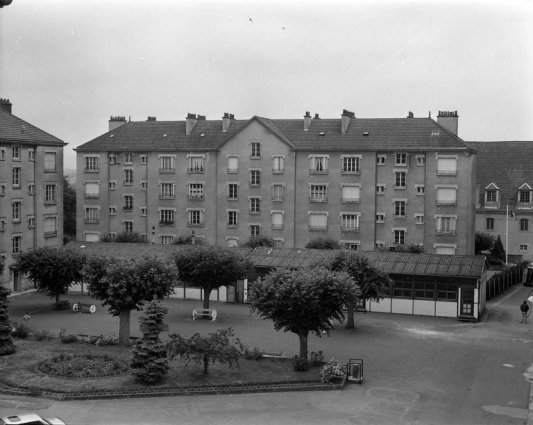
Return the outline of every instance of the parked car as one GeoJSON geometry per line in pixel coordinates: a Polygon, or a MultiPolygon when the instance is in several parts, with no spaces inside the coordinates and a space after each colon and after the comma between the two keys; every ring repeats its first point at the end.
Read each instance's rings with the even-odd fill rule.
{"type": "Polygon", "coordinates": [[[20,415],[15,415],[3,417],[0,420],[0,425],[67,425],[65,422],[58,418],[48,418],[46,419],[36,414],[22,414],[20,415]]]}

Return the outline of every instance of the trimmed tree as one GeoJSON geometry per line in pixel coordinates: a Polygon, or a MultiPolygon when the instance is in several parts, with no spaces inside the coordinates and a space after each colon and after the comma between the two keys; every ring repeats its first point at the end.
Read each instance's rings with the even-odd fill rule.
{"type": "Polygon", "coordinates": [[[495,241],[493,236],[489,234],[481,232],[475,232],[475,254],[478,255],[485,251],[490,251],[494,248],[495,241]]]}
{"type": "MultiPolygon", "coordinates": [[[[333,271],[344,271],[351,277],[358,288],[360,292],[359,298],[365,301],[370,300],[378,302],[388,295],[393,283],[388,274],[375,267],[367,257],[361,254],[351,251],[339,251],[336,255],[327,262],[326,267],[333,271]]],[[[347,303],[348,312],[348,316],[346,328],[351,329],[355,328],[354,321],[354,303],[347,303]]]]}
{"type": "Polygon", "coordinates": [[[203,292],[203,309],[209,309],[209,298],[212,290],[217,289],[223,286],[234,286],[237,280],[245,278],[247,273],[251,267],[249,261],[240,255],[235,249],[212,246],[197,246],[186,249],[182,249],[177,251],[172,254],[172,258],[179,272],[179,276],[180,280],[194,286],[202,288],[203,292]]]}
{"type": "Polygon", "coordinates": [[[81,272],[86,260],[85,256],[77,250],[71,249],[61,249],[44,247],[29,251],[22,252],[17,259],[16,266],[20,272],[26,275],[31,282],[33,282],[38,290],[44,292],[58,304],[60,300],[60,296],[66,294],[71,285],[82,280],[81,272]]]}
{"type": "Polygon", "coordinates": [[[257,235],[259,236],[252,237],[242,244],[243,247],[255,248],[258,247],[275,247],[276,243],[274,240],[271,236],[263,235],[257,235]]]}
{"type": "MultiPolygon", "coordinates": [[[[0,356],[5,355],[15,354],[16,348],[11,335],[11,326],[9,318],[8,303],[9,303],[8,296],[11,292],[5,287],[4,287],[0,281],[0,356]]],[[[4,264],[0,258],[0,280],[4,269],[4,264]]]]}
{"type": "Polygon", "coordinates": [[[64,244],[68,243],[68,241],[72,240],[76,240],[76,192],[74,188],[70,183],[68,176],[64,175],[63,178],[63,212],[64,218],[63,222],[64,244]]]}
{"type": "Polygon", "coordinates": [[[304,248],[310,249],[331,250],[340,249],[342,248],[339,242],[331,238],[327,237],[327,238],[318,237],[308,241],[304,248]]]}
{"type": "Polygon", "coordinates": [[[169,367],[167,355],[167,346],[159,338],[160,333],[168,330],[168,325],[162,320],[169,310],[158,301],[152,301],[147,306],[144,313],[139,319],[140,325],[140,329],[143,335],[141,339],[137,340],[132,351],[132,359],[130,365],[132,370],[132,374],[139,380],[149,384],[159,382],[168,372],[169,367]]]}
{"type": "Polygon", "coordinates": [[[505,261],[506,253],[504,248],[502,242],[500,235],[498,235],[491,252],[491,255],[496,258],[502,261],[505,261]]]}
{"type": "Polygon", "coordinates": [[[356,302],[357,296],[356,286],[350,276],[345,272],[334,272],[323,267],[316,267],[297,270],[281,269],[275,270],[253,284],[251,292],[251,311],[258,314],[263,319],[272,320],[276,330],[289,331],[298,335],[300,344],[299,353],[299,359],[307,359],[308,353],[308,336],[310,332],[320,337],[323,330],[329,334],[332,319],[344,320],[343,305],[356,302]]]}
{"type": "Polygon", "coordinates": [[[139,259],[121,260],[114,258],[93,257],[88,259],[83,271],[83,276],[89,287],[89,293],[95,298],[102,301],[103,306],[109,306],[109,313],[120,318],[119,327],[119,343],[124,346],[130,346],[130,316],[132,310],[142,311],[145,303],[157,299],[162,299],[174,292],[174,284],[177,278],[174,266],[157,258],[145,256],[139,259]]]}

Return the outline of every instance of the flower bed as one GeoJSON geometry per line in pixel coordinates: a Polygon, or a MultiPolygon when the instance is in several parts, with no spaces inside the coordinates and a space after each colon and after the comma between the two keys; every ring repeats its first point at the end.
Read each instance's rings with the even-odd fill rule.
{"type": "Polygon", "coordinates": [[[40,372],[50,375],[65,378],[86,379],[119,375],[127,372],[129,368],[125,362],[114,358],[108,355],[95,355],[91,354],[81,355],[75,355],[71,353],[62,353],[57,356],[45,360],[40,362],[37,367],[40,372]]]}

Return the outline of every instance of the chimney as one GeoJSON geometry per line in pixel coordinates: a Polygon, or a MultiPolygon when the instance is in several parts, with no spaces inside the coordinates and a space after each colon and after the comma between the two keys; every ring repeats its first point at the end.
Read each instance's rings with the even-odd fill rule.
{"type": "Polygon", "coordinates": [[[457,111],[439,111],[437,118],[437,124],[438,124],[455,135],[458,136],[458,115],[457,111]]]}
{"type": "Polygon", "coordinates": [[[109,131],[112,131],[121,126],[125,124],[126,124],[126,119],[125,117],[115,116],[116,117],[111,116],[109,120],[109,131]]]}
{"type": "Polygon", "coordinates": [[[315,115],[314,119],[320,119],[319,114],[317,113],[315,113],[315,115]]]}
{"type": "Polygon", "coordinates": [[[346,134],[349,125],[352,118],[355,118],[354,113],[345,109],[344,109],[342,114],[341,117],[341,134],[346,134]]]}
{"type": "Polygon", "coordinates": [[[0,108],[5,111],[11,114],[12,112],[12,105],[9,100],[10,99],[5,99],[1,98],[0,101],[0,108]]]}
{"type": "Polygon", "coordinates": [[[306,111],[304,118],[304,131],[308,131],[311,124],[312,117],[311,116],[309,111],[306,111]]]}
{"type": "Polygon", "coordinates": [[[414,118],[414,116],[412,112],[410,110],[407,117],[408,118],[414,118]]]}
{"type": "Polygon", "coordinates": [[[195,126],[197,122],[197,118],[196,114],[194,114],[188,113],[186,119],[186,134],[189,135],[195,126]]]}
{"type": "Polygon", "coordinates": [[[147,122],[156,121],[156,117],[154,116],[148,116],[147,120],[146,120],[147,122]]]}
{"type": "Polygon", "coordinates": [[[223,117],[222,118],[222,131],[225,132],[228,130],[231,124],[234,119],[234,115],[229,113],[225,112],[223,117]]]}

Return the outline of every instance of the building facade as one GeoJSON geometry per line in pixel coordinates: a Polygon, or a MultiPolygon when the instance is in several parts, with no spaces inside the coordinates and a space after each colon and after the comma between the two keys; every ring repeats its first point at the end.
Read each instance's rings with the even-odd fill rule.
{"type": "Polygon", "coordinates": [[[496,237],[500,236],[504,247],[511,260],[533,260],[533,141],[507,141],[505,142],[468,142],[468,145],[478,151],[476,211],[476,230],[496,237]]]}
{"type": "Polygon", "coordinates": [[[63,242],[63,147],[67,144],[12,114],[12,104],[7,99],[0,99],[0,257],[6,266],[0,281],[13,291],[20,291],[28,288],[31,284],[13,267],[17,257],[21,252],[40,247],[61,247],[63,242]]]}
{"type": "Polygon", "coordinates": [[[131,122],[122,117],[111,117],[108,132],[77,148],[77,167],[80,177],[77,181],[78,240],[97,241],[105,235],[134,231],[145,235],[153,243],[171,243],[176,237],[192,233],[212,244],[234,246],[258,235],[271,235],[281,248],[303,247],[308,241],[317,237],[328,237],[339,240],[349,249],[373,250],[377,247],[392,248],[405,244],[422,244],[428,253],[469,255],[474,253],[476,153],[457,136],[458,116],[456,112],[440,112],[436,121],[431,118],[415,118],[411,112],[407,118],[385,119],[361,119],[345,109],[339,119],[322,119],[307,112],[302,119],[275,120],[255,116],[248,120],[238,120],[226,112],[221,120],[206,120],[204,116],[191,114],[181,121],[158,121],[153,116],[142,122],[131,122]]]}

